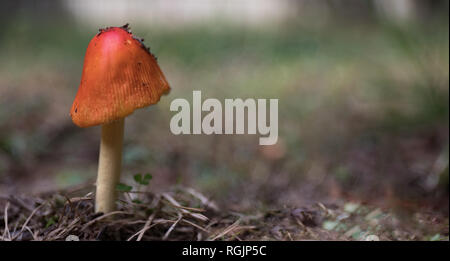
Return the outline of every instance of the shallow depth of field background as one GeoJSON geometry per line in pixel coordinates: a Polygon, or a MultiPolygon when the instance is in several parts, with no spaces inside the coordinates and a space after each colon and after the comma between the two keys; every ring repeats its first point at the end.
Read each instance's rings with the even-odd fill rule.
{"type": "Polygon", "coordinates": [[[253,208],[299,204],[321,200],[351,199],[389,206],[434,206],[448,213],[449,81],[449,1],[317,1],[168,1],[9,1],[0,7],[0,185],[0,194],[19,193],[31,194],[95,182],[101,127],[80,129],[71,122],[69,111],[80,80],[85,48],[100,27],[130,24],[133,33],[143,38],[154,53],[173,90],[158,105],[137,111],[126,119],[122,180],[127,184],[135,173],[150,173],[154,176],[148,189],[163,192],[176,185],[193,187],[230,209],[248,210],[253,208]],[[176,98],[192,100],[192,90],[201,90],[203,98],[279,98],[279,141],[275,146],[258,146],[258,135],[172,135],[169,128],[171,101],[176,98]]]}

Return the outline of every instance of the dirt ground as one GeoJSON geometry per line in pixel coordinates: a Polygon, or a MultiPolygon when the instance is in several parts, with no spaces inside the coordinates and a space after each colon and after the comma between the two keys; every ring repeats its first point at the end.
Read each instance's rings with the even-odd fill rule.
{"type": "Polygon", "coordinates": [[[434,211],[424,209],[415,211],[402,209],[387,209],[359,202],[339,201],[332,203],[317,202],[311,205],[299,206],[285,206],[281,208],[270,208],[249,213],[232,211],[222,208],[202,194],[190,188],[177,187],[170,191],[159,194],[142,191],[133,191],[121,192],[118,210],[105,215],[94,213],[93,193],[85,191],[93,190],[93,186],[83,186],[33,197],[12,196],[0,199],[1,240],[75,240],[99,240],[254,240],[391,240],[449,240],[448,215],[434,211]]]}

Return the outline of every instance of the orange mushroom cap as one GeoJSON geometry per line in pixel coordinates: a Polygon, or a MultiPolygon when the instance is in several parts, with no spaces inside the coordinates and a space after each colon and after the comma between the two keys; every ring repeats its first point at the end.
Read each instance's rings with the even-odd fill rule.
{"type": "Polygon", "coordinates": [[[111,27],[101,30],[89,43],[85,56],[81,82],[70,112],[73,122],[80,127],[86,127],[108,123],[128,116],[136,109],[157,103],[162,95],[170,90],[169,85],[155,58],[139,39],[135,38],[129,30],[128,24],[122,27],[111,27]]]}

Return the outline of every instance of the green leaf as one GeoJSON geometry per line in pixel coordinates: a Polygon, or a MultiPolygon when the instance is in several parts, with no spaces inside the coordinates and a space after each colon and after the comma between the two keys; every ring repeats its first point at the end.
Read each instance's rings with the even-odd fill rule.
{"type": "Polygon", "coordinates": [[[132,199],[132,202],[138,204],[142,204],[142,201],[138,199],[134,199],[133,201],[132,199]]]}
{"type": "Polygon", "coordinates": [[[116,187],[117,190],[123,192],[130,192],[132,189],[132,187],[122,183],[119,183],[116,187]]]}
{"type": "Polygon", "coordinates": [[[148,173],[143,176],[141,176],[143,175],[139,173],[135,175],[134,176],[134,180],[139,184],[144,185],[148,185],[150,180],[152,179],[152,175],[148,173]]]}
{"type": "Polygon", "coordinates": [[[55,217],[51,216],[53,217],[50,217],[47,221],[45,228],[47,228],[54,224],[56,224],[56,220],[55,217]]]}
{"type": "Polygon", "coordinates": [[[146,173],[148,174],[145,174],[144,179],[143,179],[141,184],[146,185],[148,185],[150,180],[152,179],[152,175],[150,173],[146,173]]]}
{"type": "Polygon", "coordinates": [[[135,183],[136,181],[138,184],[142,184],[142,174],[139,173],[135,175],[134,176],[135,183]]]}

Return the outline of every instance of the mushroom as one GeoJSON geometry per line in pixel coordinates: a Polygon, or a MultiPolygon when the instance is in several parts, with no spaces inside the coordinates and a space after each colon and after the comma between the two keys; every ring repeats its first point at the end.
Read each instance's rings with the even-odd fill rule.
{"type": "Polygon", "coordinates": [[[86,51],[80,85],[70,112],[72,120],[78,127],[89,127],[102,124],[98,171],[96,186],[96,212],[108,213],[115,210],[115,203],[117,196],[116,187],[120,179],[124,125],[124,118],[129,115],[135,110],[157,103],[162,95],[170,91],[169,85],[155,58],[143,43],[143,39],[136,38],[131,32],[127,24],[121,27],[111,27],[100,29],[98,34],[90,41],[86,51]]]}

